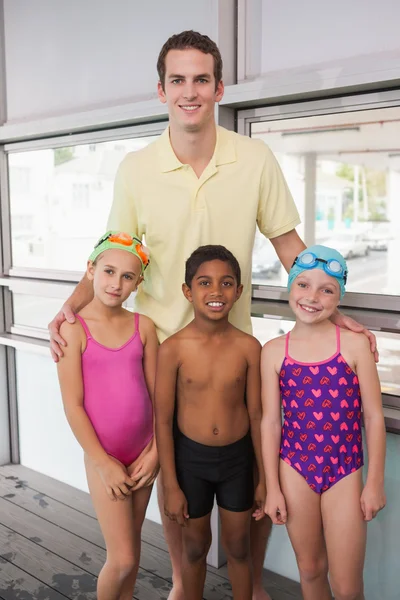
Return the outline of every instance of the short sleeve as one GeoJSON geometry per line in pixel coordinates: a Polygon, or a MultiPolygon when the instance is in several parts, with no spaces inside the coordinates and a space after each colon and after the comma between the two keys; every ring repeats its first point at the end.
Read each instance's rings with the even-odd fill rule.
{"type": "Polygon", "coordinates": [[[132,156],[128,154],[121,163],[117,172],[114,183],[114,193],[112,205],[108,219],[107,226],[107,230],[120,230],[134,235],[138,235],[138,221],[134,195],[133,184],[134,175],[133,174],[132,156]]]}
{"type": "Polygon", "coordinates": [[[294,229],[300,222],[299,214],[280,167],[275,157],[269,148],[262,142],[264,147],[265,159],[260,184],[260,191],[258,207],[257,222],[259,228],[262,234],[271,239],[277,237],[294,229]]]}

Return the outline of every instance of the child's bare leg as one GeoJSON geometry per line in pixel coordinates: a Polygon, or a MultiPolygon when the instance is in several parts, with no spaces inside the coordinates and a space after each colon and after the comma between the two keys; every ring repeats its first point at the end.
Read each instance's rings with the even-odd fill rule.
{"type": "Polygon", "coordinates": [[[150,488],[145,488],[136,492],[135,502],[130,495],[126,500],[111,501],[107,494],[103,483],[90,459],[85,458],[85,464],[89,488],[93,503],[106,544],[107,556],[106,562],[101,571],[98,578],[97,595],[98,600],[126,600],[131,599],[139,565],[140,551],[140,531],[151,490],[150,488]],[[137,511],[135,515],[133,505],[137,511]]]}
{"type": "Polygon", "coordinates": [[[272,527],[272,520],[267,516],[260,521],[251,520],[250,537],[251,560],[253,576],[253,600],[272,600],[264,588],[263,583],[263,572],[265,556],[268,541],[272,527]]]}
{"type": "Polygon", "coordinates": [[[167,543],[172,567],[172,574],[173,588],[168,597],[169,600],[184,600],[182,577],[182,554],[183,550],[182,537],[182,532],[181,528],[177,523],[170,520],[164,513],[164,497],[162,485],[162,474],[161,471],[157,479],[157,493],[158,503],[160,511],[165,539],[167,543]]]}
{"type": "Polygon", "coordinates": [[[280,465],[280,479],[282,491],[285,497],[288,512],[287,529],[295,553],[300,574],[301,586],[304,600],[332,600],[332,597],[327,576],[328,570],[328,563],[326,549],[323,535],[320,496],[311,490],[304,478],[291,467],[281,460],[280,465]]]}
{"type": "Polygon", "coordinates": [[[141,531],[152,489],[152,485],[132,493],[133,528],[135,555],[138,558],[135,562],[135,568],[132,573],[123,586],[119,600],[132,600],[132,595],[135,585],[140,561],[141,549],[141,531]]]}
{"type": "Polygon", "coordinates": [[[233,512],[220,508],[222,542],[227,558],[229,576],[231,582],[234,600],[252,600],[252,578],[250,552],[250,523],[252,510],[243,512],[233,512]]]}
{"type": "Polygon", "coordinates": [[[326,544],[328,555],[331,586],[336,600],[364,600],[363,587],[363,570],[366,546],[366,526],[360,506],[360,498],[362,490],[362,469],[359,470],[345,477],[322,495],[321,504],[326,544]]]}
{"type": "Polygon", "coordinates": [[[210,514],[203,517],[193,519],[189,519],[186,527],[182,528],[183,540],[182,569],[182,577],[184,594],[184,598],[188,600],[202,600],[206,573],[206,559],[211,543],[211,537],[210,514]]]}

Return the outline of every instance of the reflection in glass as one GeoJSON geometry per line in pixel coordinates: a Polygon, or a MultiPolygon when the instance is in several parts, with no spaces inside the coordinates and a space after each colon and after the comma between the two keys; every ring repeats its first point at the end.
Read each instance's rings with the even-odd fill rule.
{"type": "Polygon", "coordinates": [[[86,265],[85,261],[98,237],[104,231],[112,201],[114,179],[119,164],[128,152],[139,150],[154,140],[157,136],[79,145],[70,147],[10,153],[8,157],[9,165],[9,176],[13,267],[77,271],[83,271],[86,265]]]}
{"type": "MultiPolygon", "coordinates": [[[[356,292],[400,295],[400,282],[397,258],[400,254],[400,230],[398,226],[400,215],[400,123],[400,107],[353,112],[252,123],[251,135],[266,142],[275,154],[285,175],[303,222],[298,231],[308,245],[322,243],[336,247],[349,262],[349,276],[347,290],[356,292]]],[[[285,286],[286,274],[283,268],[276,270],[271,267],[275,253],[269,242],[260,237],[255,244],[253,274],[254,282],[285,286]]]]}

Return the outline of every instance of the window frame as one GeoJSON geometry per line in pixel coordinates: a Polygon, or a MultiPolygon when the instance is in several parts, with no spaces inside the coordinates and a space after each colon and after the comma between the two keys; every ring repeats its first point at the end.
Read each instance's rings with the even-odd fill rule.
{"type": "MultiPolygon", "coordinates": [[[[239,110],[237,114],[237,129],[239,133],[251,137],[251,127],[253,123],[284,120],[293,118],[335,114],[380,108],[400,107],[400,89],[367,93],[354,95],[333,97],[328,99],[303,101],[239,110]]],[[[341,305],[341,310],[372,330],[400,334],[400,296],[358,292],[347,292],[341,305]]],[[[288,293],[285,287],[260,284],[253,284],[251,314],[256,317],[280,318],[289,320],[293,319],[288,303],[288,293]]],[[[390,411],[400,411],[400,395],[382,394],[384,408],[390,411]]],[[[390,429],[400,433],[400,412],[398,424],[390,429]]]]}
{"type": "MultiPolygon", "coordinates": [[[[241,110],[237,114],[238,133],[251,137],[251,127],[253,123],[283,120],[300,117],[310,117],[318,115],[326,115],[380,108],[400,107],[400,89],[387,91],[367,93],[349,96],[341,96],[320,100],[305,101],[241,110]]],[[[373,310],[387,311],[400,313],[400,296],[351,292],[346,294],[343,306],[347,308],[357,309],[366,308],[373,310]]],[[[272,299],[285,293],[285,288],[277,286],[253,284],[253,299],[272,299]]],[[[398,329],[400,332],[400,321],[398,329]]]]}
{"type": "Polygon", "coordinates": [[[164,120],[158,122],[126,127],[102,129],[90,132],[56,136],[20,142],[6,143],[0,150],[0,175],[4,174],[4,182],[1,187],[3,250],[4,254],[3,269],[0,275],[23,278],[30,278],[63,282],[78,282],[82,274],[73,271],[42,269],[30,267],[13,267],[12,262],[11,200],[11,196],[8,178],[8,158],[9,154],[64,147],[68,147],[93,143],[93,144],[116,140],[137,139],[154,135],[162,135],[169,122],[164,120]]]}

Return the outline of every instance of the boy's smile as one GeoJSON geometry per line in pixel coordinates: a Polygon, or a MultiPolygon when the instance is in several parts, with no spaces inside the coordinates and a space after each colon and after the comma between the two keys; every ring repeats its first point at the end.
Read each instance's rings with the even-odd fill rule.
{"type": "Polygon", "coordinates": [[[183,291],[186,297],[193,305],[196,317],[202,315],[209,319],[214,319],[218,317],[226,317],[231,309],[236,300],[240,297],[242,290],[242,286],[238,285],[232,268],[229,263],[217,259],[202,263],[195,274],[190,288],[184,284],[183,291]]]}

